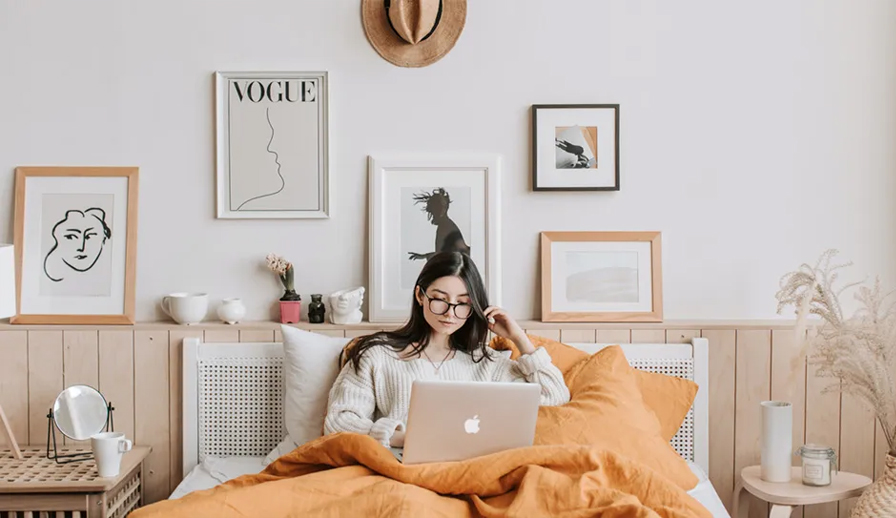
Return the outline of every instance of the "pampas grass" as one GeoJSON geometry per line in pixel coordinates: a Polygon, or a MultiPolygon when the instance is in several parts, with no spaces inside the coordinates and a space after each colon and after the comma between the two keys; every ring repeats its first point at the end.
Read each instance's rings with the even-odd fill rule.
{"type": "Polygon", "coordinates": [[[896,305],[888,300],[891,293],[883,293],[878,278],[870,287],[856,281],[837,288],[838,272],[852,263],[835,264],[831,261],[839,251],[831,249],[822,254],[815,266],[803,264],[798,269],[783,276],[776,297],[778,301],[778,315],[787,306],[795,307],[797,322],[795,331],[802,345],[799,363],[808,355],[810,364],[817,366],[816,376],[836,379],[824,392],[841,391],[855,396],[864,401],[874,410],[884,432],[891,455],[896,455],[896,373],[896,305]],[[861,305],[851,316],[844,315],[840,300],[845,291],[857,287],[854,297],[861,305]],[[820,324],[807,332],[809,315],[820,317],[820,324]]]}

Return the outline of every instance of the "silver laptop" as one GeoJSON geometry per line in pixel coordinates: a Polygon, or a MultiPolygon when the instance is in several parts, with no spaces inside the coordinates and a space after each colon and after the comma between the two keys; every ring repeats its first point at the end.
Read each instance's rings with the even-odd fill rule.
{"type": "Polygon", "coordinates": [[[533,445],[541,388],[536,383],[508,382],[417,381],[413,382],[403,451],[392,449],[398,459],[405,464],[462,460],[514,448],[533,445]]]}

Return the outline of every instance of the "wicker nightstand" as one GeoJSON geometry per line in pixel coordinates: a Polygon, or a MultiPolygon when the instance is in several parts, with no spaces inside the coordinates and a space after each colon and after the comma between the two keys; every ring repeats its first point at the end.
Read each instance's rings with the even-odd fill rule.
{"type": "MultiPolygon", "coordinates": [[[[74,518],[123,518],[143,502],[143,462],[152,450],[149,446],[134,446],[132,450],[123,455],[119,477],[99,478],[94,460],[62,464],[46,458],[46,448],[24,446],[22,450],[23,460],[16,460],[9,451],[0,451],[0,517],[15,516],[44,516],[74,518]]],[[[82,448],[67,448],[59,453],[70,453],[89,450],[82,448]]]]}

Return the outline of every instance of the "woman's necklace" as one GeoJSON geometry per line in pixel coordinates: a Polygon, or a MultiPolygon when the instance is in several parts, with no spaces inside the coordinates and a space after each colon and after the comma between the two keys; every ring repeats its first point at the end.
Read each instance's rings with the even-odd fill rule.
{"type": "Polygon", "coordinates": [[[448,352],[442,360],[438,365],[435,364],[426,352],[425,349],[421,351],[427,359],[433,366],[437,375],[438,375],[441,367],[452,353],[452,349],[449,348],[448,352]]]}

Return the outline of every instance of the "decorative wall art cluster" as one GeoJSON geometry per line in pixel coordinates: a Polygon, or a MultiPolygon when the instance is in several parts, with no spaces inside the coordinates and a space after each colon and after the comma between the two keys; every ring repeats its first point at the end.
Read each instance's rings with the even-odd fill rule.
{"type": "MultiPolygon", "coordinates": [[[[16,244],[19,278],[17,283],[19,312],[14,323],[133,323],[135,300],[137,168],[21,167],[16,176],[16,244]]],[[[481,270],[492,304],[501,305],[501,159],[500,155],[454,153],[430,155],[377,155],[368,157],[369,195],[369,289],[354,287],[351,303],[343,301],[329,315],[350,322],[358,321],[361,301],[367,295],[370,322],[399,322],[406,318],[416,279],[426,260],[439,251],[453,250],[469,254],[481,270]]],[[[330,219],[329,128],[329,80],[327,71],[219,71],[214,73],[216,219],[330,219]]],[[[541,232],[542,319],[548,321],[661,321],[660,235],[656,232],[541,232]]],[[[620,191],[619,104],[536,104],[531,106],[532,191],[620,191]]],[[[401,2],[362,1],[362,22],[371,45],[387,62],[404,67],[428,66],[445,56],[459,39],[466,15],[466,0],[420,0],[418,13],[401,2]]],[[[297,322],[300,297],[289,280],[281,306],[281,320],[297,322]]],[[[324,322],[322,294],[315,294],[314,322],[324,322]]]]}

